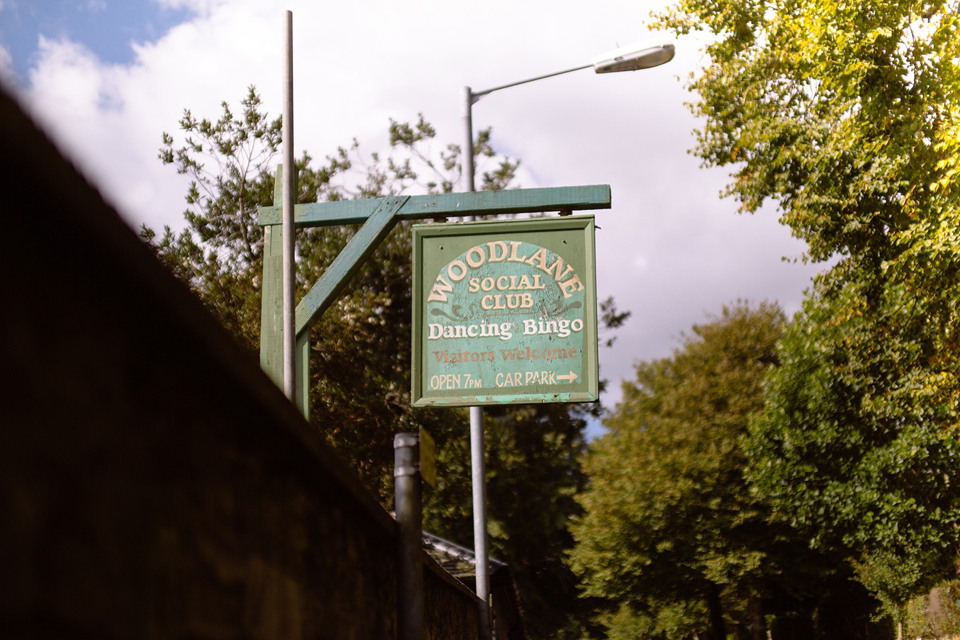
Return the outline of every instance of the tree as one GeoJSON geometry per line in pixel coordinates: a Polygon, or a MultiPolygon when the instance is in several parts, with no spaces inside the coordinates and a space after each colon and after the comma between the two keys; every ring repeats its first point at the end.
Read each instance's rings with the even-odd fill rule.
{"type": "Polygon", "coordinates": [[[143,227],[140,235],[156,249],[160,258],[199,295],[227,328],[250,350],[256,350],[259,340],[259,298],[257,280],[262,258],[263,234],[255,222],[258,205],[272,200],[273,181],[268,170],[281,140],[280,119],[270,121],[259,110],[260,100],[252,86],[241,103],[242,115],[236,118],[226,102],[222,103],[223,114],[218,121],[198,120],[186,109],[179,126],[188,135],[183,146],[175,149],[173,137],[165,133],[159,157],[164,164],[174,164],[178,172],[191,178],[186,198],[188,207],[183,214],[188,227],[176,235],[168,226],[158,242],[154,230],[143,227]]]}
{"type": "MultiPolygon", "coordinates": [[[[922,565],[926,570],[914,572],[906,594],[902,585],[897,586],[898,598],[891,599],[878,579],[864,580],[884,602],[897,603],[900,597],[924,592],[953,570],[958,516],[956,486],[958,444],[944,424],[950,417],[935,414],[916,390],[902,385],[905,378],[928,362],[929,354],[915,341],[924,319],[914,318],[919,331],[912,336],[884,329],[884,324],[904,321],[877,313],[868,322],[859,299],[845,290],[833,300],[811,298],[784,337],[779,354],[783,365],[769,376],[767,404],[751,426],[747,449],[751,464],[749,475],[755,487],[777,508],[811,533],[812,542],[821,548],[848,548],[859,567],[877,567],[876,558],[898,558],[901,566],[922,565]]],[[[900,605],[892,603],[886,610],[893,614],[900,605]]],[[[903,572],[896,579],[902,582],[909,573],[903,572]]],[[[935,396],[935,387],[924,392],[935,396]]]]}
{"type": "Polygon", "coordinates": [[[916,592],[916,584],[924,582],[930,583],[929,575],[942,574],[942,570],[933,563],[923,561],[935,560],[937,554],[928,554],[920,560],[915,553],[905,559],[902,555],[887,552],[866,555],[861,562],[855,562],[854,566],[858,579],[880,599],[884,611],[897,624],[897,640],[903,640],[904,622],[907,616],[909,602],[916,592]]]}
{"type": "MultiPolygon", "coordinates": [[[[684,0],[661,18],[661,24],[682,34],[701,29],[717,37],[706,49],[712,63],[689,86],[702,98],[693,111],[706,120],[695,152],[711,165],[736,167],[727,193],[741,201],[743,211],[755,212],[768,197],[780,203],[784,223],[810,244],[810,257],[819,260],[846,254],[854,261],[869,259],[875,268],[898,253],[896,240],[903,231],[935,214],[939,204],[957,195],[946,166],[954,166],[957,123],[957,4],[955,0],[862,2],[774,0],[722,1],[684,0]]],[[[835,274],[854,276],[856,265],[840,264],[835,274]]]]}
{"type": "Polygon", "coordinates": [[[764,303],[755,309],[737,303],[707,324],[698,325],[671,358],[637,364],[635,381],[623,383],[624,399],[605,423],[610,431],[594,444],[586,463],[591,485],[581,498],[585,513],[575,526],[574,564],[583,575],[587,594],[608,600],[612,612],[603,618],[612,637],[727,637],[728,628],[739,637],[766,638],[765,614],[784,613],[812,597],[814,570],[822,590],[831,580],[823,557],[808,550],[806,540],[787,524],[773,518],[766,504],[752,493],[743,474],[747,459],[741,445],[751,415],[763,406],[762,378],[777,363],[776,344],[786,322],[778,306],[764,303]]]}
{"type": "MultiPolygon", "coordinates": [[[[172,135],[164,133],[159,159],[192,178],[187,194],[186,227],[178,235],[168,228],[158,241],[154,232],[145,228],[141,235],[155,246],[160,257],[194,290],[256,358],[260,322],[259,283],[262,272],[263,231],[257,223],[257,208],[273,202],[274,168],[281,130],[280,118],[269,120],[253,87],[249,87],[238,118],[224,101],[219,120],[196,119],[188,109],[179,123],[186,140],[178,148],[172,135]]],[[[449,411],[412,412],[407,397],[409,387],[410,285],[409,224],[401,224],[386,240],[312,332],[312,414],[332,444],[344,454],[386,505],[392,500],[392,436],[394,432],[449,423],[449,411]]],[[[426,190],[451,189],[460,170],[459,147],[450,144],[441,155],[442,171],[431,158],[430,145],[436,131],[422,117],[414,124],[390,121],[391,155],[362,155],[358,141],[328,157],[325,166],[313,169],[308,153],[298,159],[298,202],[393,196],[413,186],[426,190]],[[411,159],[419,160],[423,176],[414,170],[411,159]]],[[[303,295],[356,232],[355,226],[298,230],[298,295],[303,295]]],[[[489,144],[489,130],[481,131],[475,154],[500,160],[497,167],[483,176],[488,188],[505,188],[512,180],[519,162],[496,156],[489,144]]]]}
{"type": "MultiPolygon", "coordinates": [[[[960,270],[960,248],[957,168],[960,101],[958,6],[957,0],[838,2],[834,0],[685,0],[661,17],[661,24],[682,34],[699,29],[715,37],[707,48],[710,64],[689,85],[701,97],[693,111],[705,119],[695,152],[709,165],[732,167],[734,177],[726,193],[740,200],[743,212],[756,212],[768,198],[780,205],[781,221],[809,245],[808,257],[831,265],[817,280],[779,355],[784,364],[774,375],[767,409],[750,434],[751,479],[777,510],[814,531],[814,539],[824,547],[850,545],[853,560],[866,567],[871,558],[895,556],[924,567],[932,546],[944,571],[955,561],[958,480],[948,462],[957,458],[957,413],[960,406],[960,270]]],[[[910,588],[921,591],[930,585],[925,577],[910,588]]]]}
{"type": "MultiPolygon", "coordinates": [[[[393,433],[426,427],[438,445],[440,487],[425,497],[425,521],[433,532],[472,547],[468,419],[461,410],[413,409],[409,403],[411,295],[410,226],[399,224],[311,331],[311,422],[351,464],[389,509],[393,493],[393,433]]],[[[141,232],[168,265],[191,286],[255,357],[259,336],[259,281],[262,270],[262,232],[256,224],[256,209],[273,201],[275,151],[279,143],[280,121],[263,115],[255,90],[251,87],[236,118],[225,103],[219,121],[197,120],[186,110],[179,124],[187,139],[180,147],[165,133],[159,159],[193,178],[187,197],[186,228],[178,234],[167,229],[159,240],[149,228],[141,232]]],[[[487,412],[487,447],[493,552],[511,564],[531,637],[551,638],[575,626],[577,581],[565,563],[565,552],[573,544],[566,525],[578,508],[572,497],[584,486],[579,456],[585,445],[583,412],[598,409],[546,406],[487,412]]],[[[449,145],[434,154],[435,129],[421,117],[414,123],[390,122],[390,153],[363,155],[357,141],[326,158],[326,164],[315,169],[308,154],[297,160],[299,202],[391,195],[409,190],[451,192],[461,169],[459,146],[449,145]]],[[[327,227],[298,231],[298,295],[303,295],[355,233],[356,228],[327,227]]],[[[480,132],[474,153],[495,165],[483,174],[484,189],[503,189],[512,183],[519,162],[493,152],[489,129],[480,132]]],[[[607,325],[615,328],[627,318],[609,299],[600,309],[607,325]]]]}

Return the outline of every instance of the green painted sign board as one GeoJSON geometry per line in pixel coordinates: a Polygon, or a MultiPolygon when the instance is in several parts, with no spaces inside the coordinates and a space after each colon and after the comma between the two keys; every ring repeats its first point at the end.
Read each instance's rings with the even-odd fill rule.
{"type": "Polygon", "coordinates": [[[595,230],[593,216],[567,217],[420,225],[413,228],[414,292],[412,401],[414,406],[523,404],[561,402],[589,402],[598,400],[597,307],[595,277],[595,230]]]}

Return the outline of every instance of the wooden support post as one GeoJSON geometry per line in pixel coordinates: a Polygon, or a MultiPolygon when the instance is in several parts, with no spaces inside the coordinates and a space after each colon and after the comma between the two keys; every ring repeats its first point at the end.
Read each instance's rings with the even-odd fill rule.
{"type": "MultiPolygon", "coordinates": [[[[282,298],[282,233],[280,224],[264,227],[263,272],[261,288],[261,311],[260,356],[261,367],[278,387],[283,388],[282,321],[283,317],[282,298]]],[[[274,206],[280,207],[282,203],[283,177],[282,165],[277,167],[274,195],[274,206]]]]}
{"type": "MultiPolygon", "coordinates": [[[[261,292],[261,318],[260,357],[261,367],[278,387],[283,388],[283,305],[283,277],[281,225],[271,225],[264,228],[263,269],[261,292]]],[[[309,419],[309,387],[310,383],[309,340],[309,330],[297,334],[296,352],[296,404],[306,418],[309,419]]],[[[275,206],[279,206],[282,201],[283,183],[283,165],[277,167],[275,184],[274,201],[275,206]]]]}

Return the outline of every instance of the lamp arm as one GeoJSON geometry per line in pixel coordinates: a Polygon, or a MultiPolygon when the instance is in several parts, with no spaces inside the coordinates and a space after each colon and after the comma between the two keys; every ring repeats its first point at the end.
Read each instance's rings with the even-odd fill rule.
{"type": "Polygon", "coordinates": [[[471,92],[471,104],[475,103],[482,97],[492,92],[528,83],[555,76],[593,67],[593,63],[552,73],[499,86],[486,90],[475,92],[471,92]]]}

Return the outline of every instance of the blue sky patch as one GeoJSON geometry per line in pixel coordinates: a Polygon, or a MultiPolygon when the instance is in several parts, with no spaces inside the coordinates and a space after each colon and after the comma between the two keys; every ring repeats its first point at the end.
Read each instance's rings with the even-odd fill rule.
{"type": "Polygon", "coordinates": [[[172,28],[192,17],[192,12],[185,8],[168,8],[150,0],[41,0],[37,2],[20,0],[0,1],[0,43],[11,55],[13,69],[20,82],[24,81],[30,68],[35,65],[40,35],[52,40],[67,39],[80,43],[105,63],[127,64],[135,60],[131,43],[155,42],[172,28]]]}

